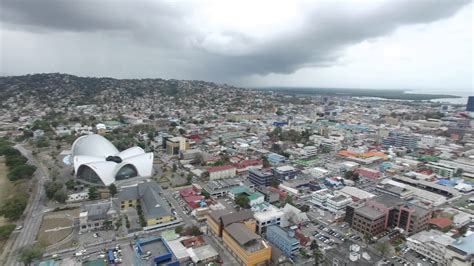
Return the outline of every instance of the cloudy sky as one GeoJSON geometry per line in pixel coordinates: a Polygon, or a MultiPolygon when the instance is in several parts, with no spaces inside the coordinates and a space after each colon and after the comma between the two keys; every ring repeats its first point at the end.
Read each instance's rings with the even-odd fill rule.
{"type": "Polygon", "coordinates": [[[232,1],[218,0],[214,1],[80,0],[0,0],[0,74],[7,75],[34,73],[59,72],[87,76],[107,76],[119,78],[134,78],[153,77],[208,80],[244,86],[294,86],[421,89],[430,90],[473,90],[473,4],[471,0],[419,0],[287,1],[232,1]]]}

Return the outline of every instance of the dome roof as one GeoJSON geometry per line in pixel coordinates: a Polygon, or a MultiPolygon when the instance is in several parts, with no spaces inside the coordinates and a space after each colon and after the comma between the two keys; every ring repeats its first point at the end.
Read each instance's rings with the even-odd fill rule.
{"type": "Polygon", "coordinates": [[[102,136],[96,134],[93,134],[80,137],[73,143],[72,147],[71,156],[72,158],[76,156],[82,155],[100,157],[105,157],[113,155],[117,155],[119,152],[113,144],[108,140],[102,136]]]}

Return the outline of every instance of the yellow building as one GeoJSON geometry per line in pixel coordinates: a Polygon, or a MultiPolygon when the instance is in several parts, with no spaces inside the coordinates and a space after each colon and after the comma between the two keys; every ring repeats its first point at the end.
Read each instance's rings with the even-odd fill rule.
{"type": "Polygon", "coordinates": [[[122,187],[117,195],[118,201],[119,199],[121,209],[134,208],[138,210],[138,206],[141,209],[143,217],[146,223],[146,226],[150,226],[154,225],[163,224],[176,220],[176,218],[167,207],[167,205],[160,196],[161,189],[157,183],[153,181],[144,183],[140,183],[132,186],[122,187]]]}
{"type": "Polygon", "coordinates": [[[235,213],[229,213],[226,211],[216,211],[210,212],[207,216],[207,221],[209,233],[218,237],[222,237],[224,245],[240,264],[249,266],[260,265],[267,265],[271,259],[271,246],[263,239],[255,233],[256,227],[256,222],[253,218],[253,212],[249,210],[245,210],[235,213]]]}
{"type": "Polygon", "coordinates": [[[189,140],[183,137],[172,137],[174,138],[167,139],[166,142],[166,150],[168,155],[178,155],[180,152],[188,150],[190,146],[189,140]]]}

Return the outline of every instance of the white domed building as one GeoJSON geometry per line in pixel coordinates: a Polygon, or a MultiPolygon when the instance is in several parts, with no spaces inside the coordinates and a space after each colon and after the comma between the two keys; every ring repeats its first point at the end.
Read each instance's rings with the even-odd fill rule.
{"type": "Polygon", "coordinates": [[[150,177],[153,173],[153,153],[146,153],[141,147],[132,147],[121,152],[108,140],[101,135],[93,134],[80,137],[73,142],[70,158],[72,166],[73,164],[76,179],[85,183],[97,185],[107,186],[117,181],[137,177],[150,177]]]}

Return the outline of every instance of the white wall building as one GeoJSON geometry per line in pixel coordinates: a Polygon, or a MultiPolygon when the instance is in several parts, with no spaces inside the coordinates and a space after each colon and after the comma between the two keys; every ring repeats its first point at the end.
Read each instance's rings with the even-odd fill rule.
{"type": "MultiPolygon", "coordinates": [[[[284,213],[282,210],[275,208],[277,207],[272,207],[265,211],[261,212],[254,213],[254,217],[256,221],[257,225],[256,231],[260,234],[265,231],[265,228],[270,225],[279,225],[281,224],[283,219],[284,219],[284,213]]],[[[282,222],[285,223],[287,222],[282,222]]]]}
{"type": "Polygon", "coordinates": [[[454,242],[454,239],[439,231],[435,230],[428,231],[423,231],[408,237],[406,242],[408,247],[418,253],[435,261],[440,265],[446,265],[447,263],[445,259],[446,247],[454,242]]]}

